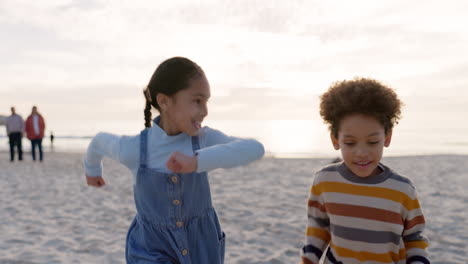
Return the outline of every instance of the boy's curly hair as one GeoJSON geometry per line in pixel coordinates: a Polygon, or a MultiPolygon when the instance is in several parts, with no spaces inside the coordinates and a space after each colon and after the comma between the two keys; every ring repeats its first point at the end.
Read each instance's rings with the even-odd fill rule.
{"type": "Polygon", "coordinates": [[[340,121],[345,117],[351,114],[362,114],[374,117],[383,125],[386,134],[391,131],[394,125],[397,124],[401,116],[401,107],[403,104],[398,97],[394,90],[386,86],[375,80],[366,78],[357,78],[334,83],[325,93],[320,96],[320,114],[323,119],[329,126],[330,131],[336,138],[338,135],[340,121]]]}

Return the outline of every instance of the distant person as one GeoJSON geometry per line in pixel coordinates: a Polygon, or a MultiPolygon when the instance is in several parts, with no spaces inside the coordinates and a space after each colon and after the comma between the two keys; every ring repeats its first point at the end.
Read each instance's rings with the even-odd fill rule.
{"type": "Polygon", "coordinates": [[[53,146],[54,140],[54,136],[52,131],[50,135],[51,149],[55,148],[54,147],[54,144],[53,146]]]}
{"type": "Polygon", "coordinates": [[[210,86],[203,70],[197,64],[186,58],[175,57],[162,62],[157,68],[144,92],[146,99],[146,106],[144,111],[145,129],[137,136],[121,136],[105,133],[98,133],[90,143],[84,161],[87,182],[89,186],[102,187],[105,183],[102,174],[102,158],[106,156],[120,162],[130,169],[133,175],[134,194],[137,212],[128,232],[126,244],[126,263],[167,263],[224,264],[225,236],[221,229],[217,214],[212,204],[207,172],[219,168],[229,168],[246,164],[260,158],[264,153],[263,145],[255,140],[232,137],[209,127],[202,127],[202,123],[208,112],[207,102],[210,97],[210,86]],[[151,107],[156,108],[160,114],[155,120],[151,119],[151,107]]]}
{"type": "Polygon", "coordinates": [[[20,161],[23,159],[22,154],[23,156],[22,145],[22,139],[24,128],[24,122],[21,116],[15,113],[15,107],[11,107],[11,115],[7,118],[6,122],[6,126],[7,134],[9,138],[10,152],[10,161],[13,162],[14,160],[15,152],[14,147],[17,146],[18,156],[18,160],[20,161]]]}
{"type": "Polygon", "coordinates": [[[320,98],[320,115],[329,126],[331,141],[334,148],[341,151],[343,161],[325,166],[316,172],[308,198],[306,241],[301,253],[303,264],[318,263],[320,258],[325,255],[325,263],[389,263],[428,264],[428,242],[424,235],[425,221],[415,188],[412,181],[380,163],[384,147],[389,147],[394,125],[398,123],[401,113],[401,101],[393,90],[372,79],[357,78],[353,80],[334,83],[320,98]]]}
{"type": "Polygon", "coordinates": [[[42,163],[43,159],[42,140],[44,136],[45,126],[45,122],[43,117],[38,111],[36,106],[33,106],[32,112],[28,117],[26,121],[25,128],[27,134],[27,138],[31,141],[32,151],[31,149],[32,157],[33,161],[36,161],[36,147],[38,147],[39,159],[42,163]]]}

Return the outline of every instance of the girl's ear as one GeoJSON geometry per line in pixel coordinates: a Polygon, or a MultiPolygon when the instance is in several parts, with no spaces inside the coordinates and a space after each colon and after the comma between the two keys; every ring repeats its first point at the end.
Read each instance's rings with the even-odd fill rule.
{"type": "Polygon", "coordinates": [[[157,103],[161,110],[162,111],[166,110],[168,106],[169,102],[169,97],[166,95],[162,93],[158,93],[156,96],[157,103]]]}
{"type": "Polygon", "coordinates": [[[339,150],[340,148],[338,140],[331,132],[330,137],[330,138],[334,147],[335,150],[339,150]]]}
{"type": "Polygon", "coordinates": [[[385,140],[384,145],[385,147],[389,147],[389,146],[391,142],[392,134],[392,130],[390,130],[390,132],[389,130],[385,136],[385,140]]]}

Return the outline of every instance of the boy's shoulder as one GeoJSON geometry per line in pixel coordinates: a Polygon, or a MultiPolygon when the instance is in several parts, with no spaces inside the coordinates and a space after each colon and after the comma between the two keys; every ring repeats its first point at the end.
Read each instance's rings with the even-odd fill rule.
{"type": "Polygon", "coordinates": [[[398,172],[385,165],[381,164],[389,174],[389,179],[399,182],[413,189],[415,189],[415,186],[413,182],[409,177],[398,172]]]}
{"type": "Polygon", "coordinates": [[[333,163],[323,166],[316,170],[315,174],[320,174],[326,172],[334,172],[338,171],[339,166],[343,163],[341,162],[336,162],[338,163],[333,163]]]}
{"type": "Polygon", "coordinates": [[[341,162],[336,163],[328,164],[319,168],[315,170],[314,174],[314,178],[315,182],[319,182],[322,181],[322,180],[330,177],[330,174],[338,173],[339,175],[338,169],[341,164],[341,162]]]}

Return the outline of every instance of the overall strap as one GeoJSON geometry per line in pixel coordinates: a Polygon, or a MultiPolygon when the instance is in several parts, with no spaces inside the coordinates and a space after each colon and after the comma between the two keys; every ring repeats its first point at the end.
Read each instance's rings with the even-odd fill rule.
{"type": "Polygon", "coordinates": [[[191,137],[192,141],[192,149],[195,154],[195,151],[200,149],[199,141],[199,137],[197,136],[193,136],[191,137]]]}
{"type": "Polygon", "coordinates": [[[147,139],[148,129],[144,129],[140,134],[140,167],[146,168],[147,164],[147,139]]]}

